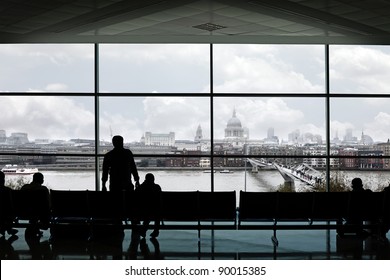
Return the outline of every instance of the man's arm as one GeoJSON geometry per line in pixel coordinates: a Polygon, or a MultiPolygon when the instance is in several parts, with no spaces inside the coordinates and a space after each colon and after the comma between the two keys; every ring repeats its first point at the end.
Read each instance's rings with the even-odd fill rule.
{"type": "Polygon", "coordinates": [[[134,179],[135,183],[135,187],[136,189],[140,186],[139,181],[139,176],[135,162],[134,157],[131,151],[130,152],[130,159],[129,157],[130,165],[130,169],[134,179]]]}
{"type": "Polygon", "coordinates": [[[109,160],[107,156],[105,156],[103,161],[103,165],[102,180],[102,189],[103,191],[107,191],[106,185],[107,179],[108,181],[109,164],[109,160]]]}

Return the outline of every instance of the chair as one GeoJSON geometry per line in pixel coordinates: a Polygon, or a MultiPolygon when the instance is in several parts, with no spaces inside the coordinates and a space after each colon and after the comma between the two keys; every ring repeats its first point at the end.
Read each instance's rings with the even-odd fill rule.
{"type": "Polygon", "coordinates": [[[50,231],[52,241],[59,238],[88,239],[90,234],[89,224],[88,197],[87,198],[88,191],[64,190],[51,190],[50,193],[51,203],[52,223],[50,231]]]}
{"type": "Polygon", "coordinates": [[[213,228],[220,227],[228,229],[236,227],[236,191],[216,192],[203,192],[201,191],[198,193],[199,197],[199,219],[201,223],[202,221],[209,222],[231,222],[230,226],[225,223],[219,225],[215,224],[210,227],[213,228]]]}
{"type": "Polygon", "coordinates": [[[349,193],[345,192],[314,192],[312,218],[315,222],[316,220],[323,221],[342,221],[342,219],[346,217],[347,213],[348,205],[348,197],[349,193]]]}
{"type": "Polygon", "coordinates": [[[88,211],[90,219],[91,225],[91,234],[90,239],[98,238],[102,237],[105,238],[109,236],[118,235],[123,235],[123,229],[122,222],[124,218],[123,204],[124,200],[124,194],[120,192],[88,191],[87,195],[88,199],[88,211]]]}
{"type": "Polygon", "coordinates": [[[277,213],[276,217],[277,221],[281,221],[285,220],[292,221],[310,221],[312,216],[313,206],[313,193],[307,192],[293,192],[289,193],[279,192],[277,195],[277,213]]]}
{"type": "Polygon", "coordinates": [[[257,222],[261,221],[263,222],[270,221],[274,222],[276,218],[277,202],[277,192],[248,192],[240,191],[239,212],[239,227],[242,227],[242,222],[257,222]]]}
{"type": "Polygon", "coordinates": [[[89,218],[88,207],[88,196],[87,198],[88,191],[61,190],[51,190],[50,193],[51,200],[52,222],[57,223],[88,222],[89,218]]]}
{"type": "Polygon", "coordinates": [[[123,220],[123,210],[124,196],[122,192],[113,192],[91,191],[87,191],[88,206],[88,210],[89,216],[92,222],[108,222],[114,220],[123,220]]]}
{"type": "MultiPolygon", "coordinates": [[[[164,191],[161,193],[162,207],[162,218],[163,222],[171,221],[172,222],[197,222],[197,224],[199,220],[198,199],[198,191],[187,191],[189,192],[181,191],[164,191]]],[[[163,227],[167,228],[168,224],[164,224],[163,227]]],[[[188,228],[193,228],[193,224],[191,227],[189,224],[188,228]]],[[[173,224],[171,227],[175,227],[173,224]]]]}
{"type": "Polygon", "coordinates": [[[349,197],[348,210],[346,220],[347,220],[347,224],[353,228],[355,232],[359,233],[364,227],[369,229],[373,233],[377,233],[381,225],[380,225],[383,216],[384,198],[385,200],[384,193],[378,192],[369,192],[366,191],[362,192],[350,192],[349,197]]]}
{"type": "Polygon", "coordinates": [[[43,190],[11,190],[11,197],[15,216],[18,223],[23,220],[27,220],[27,225],[33,225],[38,226],[43,229],[47,229],[49,225],[50,216],[50,212],[49,195],[47,191],[43,190]]]}

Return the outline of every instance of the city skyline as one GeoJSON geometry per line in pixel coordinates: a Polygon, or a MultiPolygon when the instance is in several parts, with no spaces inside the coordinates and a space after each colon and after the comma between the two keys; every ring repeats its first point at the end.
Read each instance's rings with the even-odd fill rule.
{"type": "MultiPolygon", "coordinates": [[[[272,126],[267,129],[267,135],[265,138],[257,139],[242,137],[242,143],[248,143],[256,141],[264,141],[264,144],[272,144],[271,143],[280,145],[283,144],[316,144],[321,145],[326,144],[326,140],[319,136],[308,132],[301,132],[299,129],[293,130],[289,134],[287,139],[280,139],[272,126]],[[273,134],[269,134],[271,130],[273,134]]],[[[0,144],[13,144],[12,138],[24,139],[23,144],[29,143],[48,144],[59,142],[66,142],[74,140],[82,141],[84,138],[61,139],[41,138],[29,139],[28,132],[11,132],[8,136],[6,130],[0,128],[0,144]]],[[[357,144],[370,145],[388,142],[390,140],[384,141],[376,141],[369,135],[362,133],[359,135],[354,135],[351,129],[347,129],[343,137],[339,138],[337,132],[334,138],[330,139],[331,144],[342,144],[346,145],[351,144],[357,144]]],[[[203,135],[203,131],[200,125],[198,125],[195,135],[192,139],[179,139],[175,138],[176,132],[169,131],[156,133],[151,131],[145,131],[140,137],[139,141],[133,141],[129,142],[124,139],[126,143],[145,143],[145,135],[156,135],[165,136],[171,138],[168,142],[177,141],[193,141],[195,142],[210,141],[210,138],[205,137],[197,138],[197,133],[199,133],[199,128],[202,135],[203,135]]],[[[227,137],[220,138],[214,138],[215,141],[222,141],[229,142],[227,137]]],[[[100,141],[110,142],[111,140],[100,139],[100,141]]],[[[86,141],[94,141],[94,138],[88,139],[87,137],[86,141]]],[[[145,145],[152,145],[150,142],[145,145]]],[[[234,142],[232,139],[230,142],[234,142]]]]}

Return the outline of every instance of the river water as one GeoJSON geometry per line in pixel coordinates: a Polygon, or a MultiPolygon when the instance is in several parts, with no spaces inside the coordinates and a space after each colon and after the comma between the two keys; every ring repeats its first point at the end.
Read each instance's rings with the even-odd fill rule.
{"type": "MultiPolygon", "coordinates": [[[[260,191],[264,192],[277,190],[279,186],[285,184],[282,176],[275,170],[261,170],[257,173],[253,173],[249,171],[240,170],[229,173],[214,173],[214,191],[242,190],[253,191],[260,191]]],[[[140,170],[139,174],[142,182],[146,173],[151,172],[155,175],[156,181],[165,191],[191,191],[195,190],[206,191],[211,191],[211,173],[205,173],[200,170],[186,170],[148,171],[140,170]]],[[[95,190],[95,175],[94,171],[42,171],[45,177],[45,184],[49,189],[64,190],[95,190]]],[[[356,177],[362,178],[365,188],[369,188],[375,191],[379,187],[383,187],[390,184],[390,171],[338,171],[337,174],[340,179],[346,181],[348,185],[351,180],[356,177]]],[[[16,181],[27,183],[31,181],[32,175],[22,177],[13,175],[6,175],[6,185],[17,184],[16,181]]],[[[297,181],[295,183],[296,188],[305,188],[304,184],[297,181]]]]}

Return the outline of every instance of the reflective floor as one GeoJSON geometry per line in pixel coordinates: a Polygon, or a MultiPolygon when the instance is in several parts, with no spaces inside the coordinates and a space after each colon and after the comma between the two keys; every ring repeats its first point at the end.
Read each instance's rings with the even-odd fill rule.
{"type": "Polygon", "coordinates": [[[7,235],[0,238],[0,259],[69,259],[73,260],[92,259],[159,259],[182,260],[205,260],[216,259],[220,260],[237,259],[264,259],[268,260],[277,259],[293,259],[298,260],[317,259],[321,260],[330,259],[390,259],[390,233],[387,233],[386,238],[380,238],[373,236],[363,238],[354,236],[340,238],[334,230],[282,230],[277,232],[278,245],[270,239],[274,233],[269,230],[228,230],[202,231],[199,240],[197,230],[163,230],[157,239],[149,238],[143,239],[136,233],[132,234],[131,230],[126,230],[123,235],[113,233],[112,238],[102,237],[97,237],[92,240],[68,237],[50,238],[50,231],[44,231],[42,237],[32,237],[20,228],[16,236],[7,235]]]}

